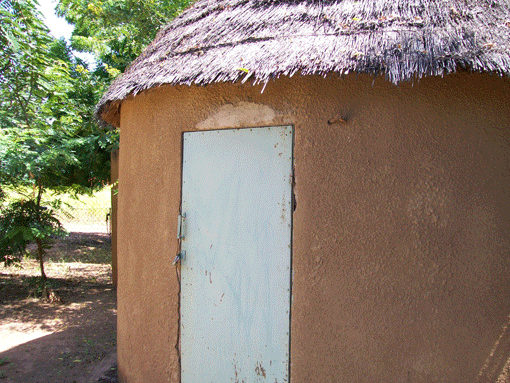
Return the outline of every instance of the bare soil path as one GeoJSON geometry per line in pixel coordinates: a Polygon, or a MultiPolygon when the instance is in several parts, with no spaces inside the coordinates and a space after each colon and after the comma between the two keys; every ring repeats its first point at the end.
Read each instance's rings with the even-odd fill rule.
{"type": "Polygon", "coordinates": [[[55,382],[116,382],[116,309],[115,290],[111,284],[110,249],[108,234],[72,233],[67,239],[60,241],[49,251],[46,272],[52,289],[60,298],[63,303],[46,303],[35,297],[38,293],[37,276],[39,272],[35,261],[27,260],[22,262],[22,269],[0,267],[0,382],[32,382],[36,383],[55,382]]]}

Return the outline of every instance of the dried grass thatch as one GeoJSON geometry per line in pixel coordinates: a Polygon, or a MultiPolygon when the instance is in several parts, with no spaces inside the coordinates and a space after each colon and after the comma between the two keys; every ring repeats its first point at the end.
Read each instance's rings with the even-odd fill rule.
{"type": "Polygon", "coordinates": [[[282,75],[339,73],[358,72],[382,74],[395,83],[417,77],[448,74],[460,67],[475,71],[494,72],[503,75],[510,74],[510,2],[506,0],[242,0],[198,0],[194,5],[161,30],[154,41],[144,52],[109,89],[98,105],[97,116],[111,123],[118,124],[118,106],[124,97],[164,84],[206,84],[223,81],[245,81],[264,82],[282,75]]]}

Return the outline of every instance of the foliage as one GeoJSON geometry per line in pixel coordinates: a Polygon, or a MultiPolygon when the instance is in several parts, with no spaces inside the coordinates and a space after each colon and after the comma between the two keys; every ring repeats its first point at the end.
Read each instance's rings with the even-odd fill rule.
{"type": "Polygon", "coordinates": [[[27,198],[3,206],[0,212],[0,251],[6,263],[16,260],[23,252],[28,242],[36,241],[42,277],[46,278],[43,265],[45,250],[53,237],[64,234],[55,215],[55,209],[59,207],[57,202],[43,204],[42,196],[48,190],[78,194],[93,191],[109,181],[110,152],[118,144],[118,133],[114,131],[103,131],[98,128],[92,117],[95,105],[107,83],[89,71],[84,63],[74,57],[70,48],[64,40],[56,40],[50,36],[37,11],[33,0],[17,0],[9,11],[0,8],[0,184],[18,188],[30,188],[35,192],[27,198]]]}
{"type": "Polygon", "coordinates": [[[43,249],[47,249],[51,242],[52,238],[62,237],[66,234],[55,214],[55,209],[43,207],[38,205],[36,200],[19,200],[10,203],[2,209],[2,214],[0,217],[0,253],[3,257],[4,265],[7,266],[19,260],[22,256],[26,255],[26,248],[29,243],[40,241],[43,249]]]}
{"type": "Polygon", "coordinates": [[[124,71],[128,64],[141,54],[142,50],[153,40],[158,30],[165,24],[180,13],[191,2],[189,0],[60,0],[57,8],[60,15],[64,16],[68,22],[76,26],[71,40],[73,48],[79,51],[90,52],[94,54],[103,65],[103,69],[114,75],[124,71]]]}
{"type": "MultiPolygon", "coordinates": [[[[45,249],[53,237],[63,235],[62,227],[55,215],[58,208],[58,199],[48,200],[42,197],[47,191],[76,194],[92,192],[109,181],[110,152],[118,146],[118,131],[99,129],[92,116],[95,106],[111,81],[133,60],[154,37],[160,27],[183,10],[191,0],[59,0],[57,11],[75,26],[70,47],[65,40],[56,40],[50,35],[37,10],[35,0],[17,0],[11,2],[10,7],[0,7],[0,184],[15,188],[34,190],[32,194],[20,200],[4,203],[0,211],[0,253],[7,264],[23,255],[28,242],[37,242],[41,274],[45,278],[43,265],[45,249]],[[93,71],[73,55],[73,50],[95,53],[99,65],[93,71]]],[[[0,186],[0,201],[4,194],[0,186]]]]}
{"type": "Polygon", "coordinates": [[[109,153],[117,144],[117,133],[100,131],[94,122],[92,116],[95,105],[104,88],[79,60],[75,59],[65,41],[52,39],[41,21],[32,0],[19,0],[13,4],[13,13],[0,10],[0,66],[4,68],[0,73],[0,168],[0,183],[16,186],[39,186],[56,189],[73,188],[82,192],[84,188],[93,189],[107,182],[109,178],[109,153]]]}
{"type": "Polygon", "coordinates": [[[1,106],[0,111],[0,122],[2,127],[13,125],[19,120],[24,120],[27,124],[37,112],[33,100],[44,97],[45,89],[48,83],[43,75],[43,69],[51,64],[50,58],[47,54],[51,40],[44,25],[34,14],[34,3],[30,0],[21,0],[13,3],[12,13],[0,8],[0,97],[1,106]]]}

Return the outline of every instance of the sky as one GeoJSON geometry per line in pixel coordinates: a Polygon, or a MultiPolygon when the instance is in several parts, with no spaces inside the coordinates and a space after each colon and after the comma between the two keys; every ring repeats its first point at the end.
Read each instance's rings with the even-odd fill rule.
{"type": "Polygon", "coordinates": [[[39,9],[43,15],[45,20],[44,20],[52,35],[57,38],[65,37],[68,41],[70,37],[74,27],[67,23],[65,19],[55,16],[55,8],[57,1],[53,0],[39,0],[39,9]]]}
{"type": "MultiPolygon", "coordinates": [[[[56,38],[64,37],[69,41],[72,32],[74,27],[68,23],[64,18],[57,17],[55,13],[55,7],[57,3],[57,0],[39,0],[39,9],[43,15],[45,24],[49,29],[51,34],[56,38]]],[[[78,52],[74,52],[76,56],[82,59],[89,64],[89,68],[96,64],[93,57],[91,54],[78,52]]]]}

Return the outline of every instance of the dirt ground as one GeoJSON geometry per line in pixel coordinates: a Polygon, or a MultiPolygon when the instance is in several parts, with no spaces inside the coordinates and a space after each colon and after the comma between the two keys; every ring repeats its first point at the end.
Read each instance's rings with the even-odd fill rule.
{"type": "Polygon", "coordinates": [[[32,382],[36,383],[55,382],[116,382],[116,307],[115,290],[111,284],[110,241],[108,234],[81,233],[71,233],[69,237],[56,243],[49,251],[45,269],[51,288],[62,301],[53,303],[42,302],[39,297],[41,292],[36,277],[39,273],[38,264],[32,260],[24,260],[21,264],[22,268],[0,266],[0,382],[32,382]]]}

